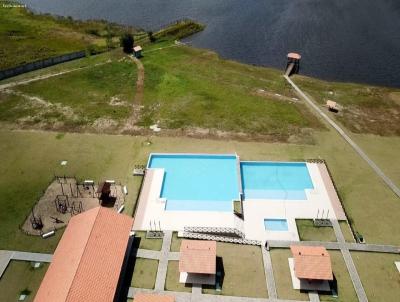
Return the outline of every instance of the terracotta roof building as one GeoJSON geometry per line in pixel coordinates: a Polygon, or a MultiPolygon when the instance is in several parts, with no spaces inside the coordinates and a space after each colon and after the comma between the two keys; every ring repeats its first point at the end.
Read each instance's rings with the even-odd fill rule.
{"type": "Polygon", "coordinates": [[[142,293],[140,293],[135,295],[134,300],[136,302],[175,302],[175,298],[173,296],[167,295],[148,294],[142,293]]]}
{"type": "Polygon", "coordinates": [[[214,284],[215,284],[216,264],[216,241],[185,240],[183,239],[180,249],[180,259],[179,263],[180,281],[182,283],[214,284]]]}
{"type": "Polygon", "coordinates": [[[71,218],[69,223],[57,247],[50,265],[35,297],[35,302],[70,302],[74,301],[97,302],[101,301],[108,302],[113,301],[115,297],[128,246],[129,236],[133,223],[133,218],[102,207],[97,207],[71,218]]]}
{"type": "Polygon", "coordinates": [[[290,247],[293,256],[294,262],[294,268],[295,276],[300,279],[317,280],[333,280],[333,276],[330,256],[325,247],[295,246],[290,247]]]}

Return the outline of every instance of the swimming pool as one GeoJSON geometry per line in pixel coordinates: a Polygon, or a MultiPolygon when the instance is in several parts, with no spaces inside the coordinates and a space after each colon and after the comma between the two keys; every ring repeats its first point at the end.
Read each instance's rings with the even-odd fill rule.
{"type": "Polygon", "coordinates": [[[241,162],[241,175],[242,183],[245,199],[267,199],[290,200],[307,200],[305,189],[314,189],[313,185],[306,163],[292,163],[270,162],[241,162]]]}
{"type": "Polygon", "coordinates": [[[265,230],[272,231],[288,231],[288,227],[287,220],[285,219],[264,219],[264,224],[265,230]]]}
{"type": "Polygon", "coordinates": [[[173,211],[232,211],[232,201],[239,199],[237,159],[236,155],[223,155],[159,154],[151,154],[148,164],[148,168],[163,168],[165,172],[160,198],[166,198],[166,210],[173,211]]]}

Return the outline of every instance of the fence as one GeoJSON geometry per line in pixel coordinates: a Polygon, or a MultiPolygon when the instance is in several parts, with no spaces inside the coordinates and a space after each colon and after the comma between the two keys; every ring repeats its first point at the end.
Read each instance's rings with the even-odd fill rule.
{"type": "Polygon", "coordinates": [[[62,63],[73,60],[81,58],[86,56],[86,51],[78,51],[80,52],[75,52],[59,56],[46,59],[40,60],[22,65],[13,68],[2,70],[0,70],[0,80],[8,78],[21,74],[39,69],[62,63]]]}

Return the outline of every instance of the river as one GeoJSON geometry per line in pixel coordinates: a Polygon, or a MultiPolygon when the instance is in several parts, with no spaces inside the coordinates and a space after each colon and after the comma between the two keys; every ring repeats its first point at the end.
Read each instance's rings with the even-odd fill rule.
{"type": "Polygon", "coordinates": [[[286,54],[291,51],[299,52],[302,56],[301,73],[322,79],[375,84],[385,86],[400,87],[400,0],[232,0],[67,0],[27,0],[23,2],[36,12],[43,12],[83,19],[106,19],[110,21],[141,27],[150,30],[155,30],[177,19],[190,18],[203,23],[207,26],[204,31],[187,39],[193,46],[211,49],[219,53],[222,57],[236,60],[246,63],[278,68],[283,70],[286,62],[286,54]]]}

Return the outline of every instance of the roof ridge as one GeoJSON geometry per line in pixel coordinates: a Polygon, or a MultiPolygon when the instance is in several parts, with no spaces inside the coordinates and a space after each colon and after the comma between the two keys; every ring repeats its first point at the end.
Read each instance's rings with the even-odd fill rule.
{"type": "MultiPolygon", "coordinates": [[[[86,250],[87,250],[88,243],[92,233],[95,225],[100,213],[101,207],[99,205],[96,216],[94,220],[88,237],[87,238],[83,251],[82,255],[84,255],[86,250]]],[[[80,257],[78,266],[74,274],[74,276],[72,280],[71,285],[68,290],[68,292],[66,296],[66,300],[67,302],[70,295],[73,285],[76,278],[77,272],[79,271],[82,261],[83,257],[80,257]]],[[[96,209],[94,208],[87,211],[86,212],[86,213],[90,211],[96,209]]]]}

